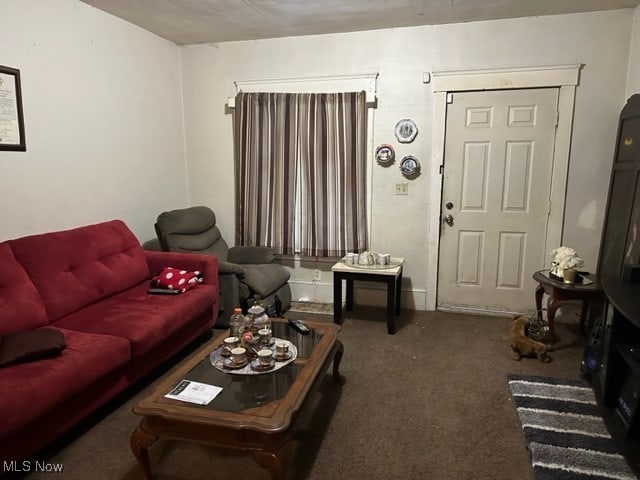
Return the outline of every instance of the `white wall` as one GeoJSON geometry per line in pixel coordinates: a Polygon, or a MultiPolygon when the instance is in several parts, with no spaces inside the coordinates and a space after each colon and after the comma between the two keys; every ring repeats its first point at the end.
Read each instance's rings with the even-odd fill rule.
{"type": "MultiPolygon", "coordinates": [[[[409,196],[394,196],[394,183],[405,181],[396,165],[384,169],[372,160],[371,249],[406,257],[405,290],[411,290],[408,300],[419,309],[425,308],[427,295],[426,278],[428,270],[436,266],[427,264],[428,221],[430,210],[428,186],[430,177],[439,173],[430,166],[433,117],[433,97],[431,86],[422,83],[422,73],[440,70],[585,63],[577,91],[568,185],[563,243],[573,247],[586,259],[586,268],[595,270],[619,109],[624,105],[633,11],[627,10],[458,24],[391,29],[365,32],[189,46],[182,49],[187,157],[190,203],[210,205],[217,212],[221,228],[229,240],[233,241],[234,227],[232,117],[225,109],[226,98],[235,95],[234,80],[370,73],[378,71],[378,107],[375,111],[373,144],[393,143],[398,157],[414,153],[422,164],[422,175],[409,183],[409,196]],[[414,118],[420,131],[412,144],[398,144],[393,133],[394,124],[401,118],[414,118]]],[[[317,300],[330,300],[331,275],[324,272],[321,284],[312,284],[309,270],[297,269],[294,273],[294,296],[314,294],[317,300]]]]}
{"type": "Polygon", "coordinates": [[[186,205],[186,189],[179,47],[139,28],[75,0],[2,0],[0,7],[0,64],[20,69],[27,145],[27,152],[0,152],[0,240],[116,218],[123,219],[142,241],[154,237],[153,222],[162,209],[180,207],[186,205]]]}
{"type": "Polygon", "coordinates": [[[634,94],[640,93],[640,5],[634,9],[633,24],[633,31],[631,39],[631,44],[629,56],[629,69],[627,82],[626,95],[628,97],[634,94]]]}

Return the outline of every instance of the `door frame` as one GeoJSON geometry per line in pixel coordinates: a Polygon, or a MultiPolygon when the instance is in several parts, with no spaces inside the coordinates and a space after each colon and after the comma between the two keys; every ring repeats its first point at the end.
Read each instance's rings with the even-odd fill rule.
{"type": "Polygon", "coordinates": [[[576,87],[579,83],[579,74],[583,64],[538,66],[476,70],[436,71],[432,72],[434,99],[434,118],[432,136],[432,151],[429,201],[431,206],[428,222],[428,247],[427,258],[429,267],[435,264],[436,268],[427,268],[426,291],[435,293],[427,297],[426,310],[436,310],[439,262],[440,224],[443,178],[447,99],[449,93],[464,91],[501,90],[529,88],[558,88],[558,115],[552,167],[552,181],[550,193],[550,205],[545,244],[545,258],[549,256],[552,249],[561,245],[563,227],[566,190],[576,87]]]}

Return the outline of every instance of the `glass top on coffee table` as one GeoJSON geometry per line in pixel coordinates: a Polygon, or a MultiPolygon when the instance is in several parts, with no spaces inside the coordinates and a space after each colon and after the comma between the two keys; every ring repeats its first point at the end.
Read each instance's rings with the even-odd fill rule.
{"type": "MultiPolygon", "coordinates": [[[[222,391],[207,405],[193,405],[202,408],[222,411],[235,412],[256,407],[281,398],[285,395],[303,367],[303,362],[293,362],[280,369],[262,375],[238,375],[223,372],[212,366],[210,359],[210,351],[189,371],[184,375],[184,379],[216,386],[222,387],[222,391]]],[[[286,321],[273,321],[273,337],[289,340],[297,347],[297,359],[307,360],[322,337],[318,332],[312,330],[309,335],[303,335],[294,330],[286,321]]],[[[211,351],[222,343],[223,337],[219,337],[212,347],[211,351]]]]}

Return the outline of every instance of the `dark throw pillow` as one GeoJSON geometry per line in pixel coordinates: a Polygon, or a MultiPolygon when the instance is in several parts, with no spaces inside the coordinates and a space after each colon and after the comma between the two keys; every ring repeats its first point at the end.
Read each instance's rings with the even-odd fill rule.
{"type": "Polygon", "coordinates": [[[27,362],[59,355],[66,346],[62,332],[56,329],[50,328],[39,328],[39,329],[16,331],[0,336],[0,367],[20,363],[27,362]]]}

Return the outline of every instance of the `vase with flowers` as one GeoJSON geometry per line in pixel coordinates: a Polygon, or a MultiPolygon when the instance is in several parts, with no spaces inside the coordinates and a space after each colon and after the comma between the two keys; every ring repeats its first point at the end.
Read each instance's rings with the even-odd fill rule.
{"type": "Polygon", "coordinates": [[[558,279],[564,281],[564,283],[574,283],[576,278],[577,269],[584,265],[583,259],[578,256],[573,248],[562,246],[551,251],[551,256],[553,259],[551,263],[552,267],[550,273],[558,279]]]}

